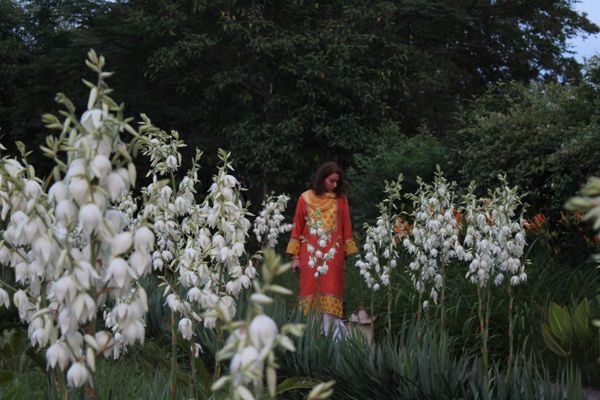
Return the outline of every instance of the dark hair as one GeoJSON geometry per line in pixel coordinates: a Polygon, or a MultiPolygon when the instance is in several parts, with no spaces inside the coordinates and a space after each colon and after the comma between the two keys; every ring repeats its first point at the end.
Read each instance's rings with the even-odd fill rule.
{"type": "Polygon", "coordinates": [[[338,197],[346,194],[348,189],[348,183],[345,177],[345,175],[341,167],[333,161],[329,161],[320,165],[316,171],[310,187],[318,196],[326,192],[324,181],[329,175],[336,173],[339,175],[340,179],[334,192],[338,197]]]}

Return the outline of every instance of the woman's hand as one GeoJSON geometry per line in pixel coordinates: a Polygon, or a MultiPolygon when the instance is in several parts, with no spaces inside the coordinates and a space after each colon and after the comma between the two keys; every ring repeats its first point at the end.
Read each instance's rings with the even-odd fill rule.
{"type": "Polygon", "coordinates": [[[296,256],[292,261],[292,270],[297,273],[301,272],[300,271],[300,265],[299,260],[296,256]]]}

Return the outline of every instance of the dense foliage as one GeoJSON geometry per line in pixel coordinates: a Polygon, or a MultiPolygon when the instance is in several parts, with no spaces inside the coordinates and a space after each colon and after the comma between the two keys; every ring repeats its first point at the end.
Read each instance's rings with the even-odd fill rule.
{"type": "Polygon", "coordinates": [[[579,33],[594,33],[599,29],[584,16],[574,11],[571,0],[515,1],[464,0],[449,2],[440,0],[380,1],[178,1],[164,0],[142,1],[26,1],[2,0],[0,63],[0,126],[9,140],[27,137],[33,148],[44,139],[37,115],[53,110],[52,99],[56,83],[77,100],[85,96],[78,84],[79,60],[91,46],[112,60],[116,67],[115,87],[133,112],[146,112],[157,124],[177,129],[191,146],[204,148],[214,166],[217,147],[226,147],[244,167],[241,180],[249,186],[255,205],[271,190],[298,192],[304,187],[313,168],[322,160],[333,158],[348,166],[365,167],[359,160],[390,146],[401,151],[405,140],[424,130],[446,143],[456,130],[466,125],[454,116],[461,106],[496,82],[516,81],[525,83],[542,75],[548,80],[577,81],[580,75],[578,65],[565,51],[567,39],[579,33]]]}
{"type": "MultiPolygon", "coordinates": [[[[598,167],[600,58],[594,57],[582,68],[566,53],[566,41],[578,33],[596,33],[599,28],[574,11],[572,0],[478,0],[328,1],[0,0],[0,126],[10,155],[0,163],[4,208],[0,279],[0,397],[24,397],[24,387],[37,395],[83,397],[95,381],[98,397],[209,397],[212,389],[223,396],[270,395],[298,398],[319,382],[335,379],[335,397],[478,398],[563,398],[553,385],[562,385],[568,398],[580,398],[581,383],[599,385],[598,334],[589,322],[600,315],[599,278],[594,257],[600,239],[584,220],[597,216],[597,198],[579,199],[583,214],[563,211],[564,203],[598,167]],[[362,270],[347,267],[346,312],[366,306],[374,319],[375,347],[356,337],[335,343],[296,311],[297,302],[281,296],[298,283],[272,253],[266,258],[250,241],[250,214],[270,191],[297,193],[304,189],[315,165],[333,158],[349,169],[355,232],[364,241],[362,270]],[[81,58],[91,46],[109,57],[115,67],[114,96],[128,105],[115,104],[105,83],[81,85],[81,58]],[[45,116],[45,124],[62,132],[46,142],[39,115],[57,108],[51,101],[58,87],[71,95],[72,103],[59,94],[60,118],[45,116]],[[137,213],[134,225],[104,231],[103,213],[137,213]],[[145,112],[159,125],[182,131],[168,133],[153,126],[145,115],[137,126],[123,116],[145,112]],[[47,190],[62,179],[69,184],[62,206],[47,190]],[[134,237],[143,228],[156,234],[155,252],[134,237]],[[115,153],[105,154],[91,141],[114,143],[115,153]],[[79,248],[90,248],[90,269],[79,257],[79,248]],[[485,192],[496,185],[499,173],[506,191],[485,192]],[[478,182],[479,192],[467,191],[470,179],[478,182]],[[119,361],[101,359],[107,353],[120,353],[119,361]],[[521,199],[536,218],[522,215],[521,199]],[[45,142],[50,161],[37,150],[45,142]],[[51,230],[66,225],[65,238],[51,230]],[[92,275],[81,282],[82,267],[92,275]]],[[[253,227],[258,241],[272,248],[289,228],[284,223],[287,197],[267,197],[253,227]]],[[[314,399],[330,393],[330,385],[318,385],[314,399]]],[[[592,180],[585,195],[596,196],[598,182],[592,180]]]]}

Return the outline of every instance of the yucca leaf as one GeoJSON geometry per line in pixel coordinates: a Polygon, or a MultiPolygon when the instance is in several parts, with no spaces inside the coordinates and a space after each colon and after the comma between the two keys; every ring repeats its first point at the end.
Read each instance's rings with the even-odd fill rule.
{"type": "Polygon", "coordinates": [[[277,385],[276,390],[276,395],[280,395],[285,392],[292,390],[305,389],[311,389],[322,381],[313,378],[307,377],[292,377],[286,379],[277,385]]]}

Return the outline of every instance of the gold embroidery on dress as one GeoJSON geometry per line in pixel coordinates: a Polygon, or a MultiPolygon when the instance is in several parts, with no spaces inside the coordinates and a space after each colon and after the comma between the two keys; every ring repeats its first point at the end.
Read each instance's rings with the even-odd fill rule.
{"type": "Polygon", "coordinates": [[[336,229],[337,223],[337,199],[335,193],[328,193],[318,196],[311,190],[310,190],[303,193],[304,200],[307,204],[308,214],[309,221],[316,224],[317,214],[317,210],[319,210],[322,227],[326,232],[330,232],[336,229]]]}

